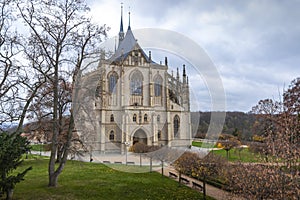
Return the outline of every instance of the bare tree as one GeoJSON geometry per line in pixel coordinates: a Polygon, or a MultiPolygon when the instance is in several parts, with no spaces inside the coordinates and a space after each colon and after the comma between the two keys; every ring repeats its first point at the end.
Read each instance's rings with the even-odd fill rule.
{"type": "MultiPolygon", "coordinates": [[[[58,0],[46,1],[41,0],[25,1],[18,1],[17,6],[21,17],[29,29],[30,35],[27,46],[29,50],[32,49],[32,51],[28,51],[30,62],[43,62],[38,69],[41,76],[46,78],[52,85],[53,91],[53,105],[52,109],[53,127],[52,145],[48,171],[49,173],[49,186],[54,187],[57,185],[58,177],[65,165],[71,143],[72,133],[74,129],[74,123],[73,114],[71,111],[70,121],[66,142],[64,146],[62,159],[57,168],[55,166],[55,159],[58,148],[58,139],[60,126],[59,121],[59,77],[69,78],[70,75],[73,79],[72,88],[76,88],[75,80],[83,66],[83,61],[99,53],[97,46],[100,42],[102,37],[106,34],[106,26],[100,27],[93,24],[86,14],[89,10],[88,6],[81,0],[70,1],[66,0],[62,1],[58,0]]],[[[77,95],[73,93],[73,98],[77,95]]]]}
{"type": "Polygon", "coordinates": [[[264,137],[270,142],[272,155],[276,154],[275,153],[275,141],[277,124],[278,118],[277,118],[279,113],[280,113],[282,105],[281,103],[277,101],[273,101],[272,99],[263,99],[265,100],[260,100],[257,105],[253,107],[251,112],[255,114],[256,114],[257,122],[254,128],[257,130],[259,130],[263,133],[258,133],[258,134],[263,136],[264,137]]]}
{"type": "Polygon", "coordinates": [[[0,2],[1,17],[0,18],[0,72],[1,70],[0,79],[0,128],[6,125],[17,124],[17,132],[21,132],[22,127],[25,117],[26,110],[29,106],[32,99],[40,84],[38,83],[33,84],[33,79],[27,73],[28,66],[21,64],[18,60],[22,54],[22,46],[20,45],[21,37],[18,33],[12,31],[15,18],[13,11],[13,1],[8,0],[4,0],[0,2]],[[31,95],[27,96],[27,97],[23,95],[26,90],[31,90],[31,95]]]}
{"type": "Polygon", "coordinates": [[[299,123],[300,119],[300,105],[299,101],[300,93],[300,77],[291,82],[291,84],[287,90],[283,94],[283,102],[275,102],[269,99],[263,100],[259,102],[257,106],[253,107],[253,112],[257,114],[258,119],[264,123],[260,124],[264,127],[264,135],[265,139],[264,141],[269,148],[267,150],[271,151],[273,156],[277,157],[284,161],[286,166],[289,169],[298,170],[297,166],[299,165],[300,154],[299,150],[300,134],[300,127],[299,123]]]}
{"type": "Polygon", "coordinates": [[[32,167],[28,168],[22,172],[17,173],[12,171],[21,166],[22,160],[22,155],[29,150],[29,143],[21,135],[27,111],[36,93],[43,82],[44,79],[39,80],[32,74],[28,71],[30,63],[17,61],[20,60],[24,52],[22,44],[22,36],[15,31],[12,31],[15,29],[14,24],[16,16],[14,12],[14,1],[8,0],[2,0],[0,3],[0,82],[0,132],[1,136],[0,140],[1,144],[1,188],[0,197],[4,193],[6,193],[6,199],[12,199],[13,191],[16,184],[23,180],[25,175],[32,167]],[[12,133],[7,133],[1,129],[7,129],[7,126],[16,126],[12,133]],[[30,91],[29,95],[23,95],[28,91],[30,91]]]}

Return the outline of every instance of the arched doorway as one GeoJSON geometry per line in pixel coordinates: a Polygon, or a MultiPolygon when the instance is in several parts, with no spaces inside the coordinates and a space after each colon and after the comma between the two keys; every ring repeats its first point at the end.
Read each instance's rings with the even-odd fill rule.
{"type": "Polygon", "coordinates": [[[133,138],[133,145],[138,142],[143,143],[147,145],[147,135],[144,130],[140,129],[139,129],[134,133],[133,138]]]}

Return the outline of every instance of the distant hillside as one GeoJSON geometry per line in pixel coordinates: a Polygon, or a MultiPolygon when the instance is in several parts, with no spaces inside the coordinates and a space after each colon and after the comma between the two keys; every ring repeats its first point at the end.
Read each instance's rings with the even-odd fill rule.
{"type": "MultiPolygon", "coordinates": [[[[238,137],[243,140],[251,140],[253,133],[253,132],[252,128],[255,121],[255,115],[241,112],[226,112],[226,116],[224,126],[222,132],[224,134],[231,134],[238,137]]],[[[194,131],[196,128],[197,123],[199,123],[199,126],[197,128],[197,133],[195,137],[205,137],[205,135],[209,126],[210,122],[211,112],[192,112],[191,115],[192,122],[194,131]],[[200,115],[200,119],[199,121],[199,117],[200,115]]]]}

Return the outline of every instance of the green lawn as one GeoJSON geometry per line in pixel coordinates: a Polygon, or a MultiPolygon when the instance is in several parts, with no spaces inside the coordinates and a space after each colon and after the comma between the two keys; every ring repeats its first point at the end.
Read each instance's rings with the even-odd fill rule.
{"type": "Polygon", "coordinates": [[[76,200],[77,199],[137,199],[202,199],[202,194],[185,186],[178,186],[178,182],[172,180],[167,177],[162,177],[161,174],[155,172],[151,173],[128,173],[114,170],[102,164],[94,163],[85,163],[77,161],[68,161],[64,171],[59,178],[59,185],[55,188],[47,188],[48,179],[47,170],[48,158],[36,157],[30,160],[26,160],[22,167],[33,166],[33,170],[29,171],[25,178],[25,180],[17,185],[14,191],[14,199],[22,200],[33,199],[37,200],[52,199],[76,200]]]}
{"type": "Polygon", "coordinates": [[[32,151],[49,151],[50,149],[50,144],[32,144],[34,145],[30,145],[32,151]]]}
{"type": "MultiPolygon", "coordinates": [[[[240,151],[238,150],[240,149],[231,149],[229,152],[229,161],[235,162],[233,161],[250,162],[263,162],[264,160],[264,158],[259,154],[250,152],[248,148],[245,148],[240,151]]],[[[213,153],[221,156],[225,158],[226,158],[226,151],[223,149],[219,149],[221,150],[214,150],[213,153]]]]}
{"type": "Polygon", "coordinates": [[[204,143],[200,141],[192,141],[192,146],[206,148],[216,148],[216,144],[210,143],[204,143]]]}

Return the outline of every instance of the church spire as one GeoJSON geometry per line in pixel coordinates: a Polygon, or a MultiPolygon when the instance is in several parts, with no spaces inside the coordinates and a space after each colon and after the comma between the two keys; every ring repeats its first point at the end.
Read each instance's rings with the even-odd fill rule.
{"type": "Polygon", "coordinates": [[[121,3],[121,20],[120,24],[119,39],[119,44],[117,45],[120,45],[120,43],[124,38],[123,23],[123,3],[121,3]]]}
{"type": "Polygon", "coordinates": [[[186,75],[185,64],[183,64],[183,84],[186,84],[187,83],[186,78],[187,76],[186,75]]]}
{"type": "Polygon", "coordinates": [[[128,30],[131,30],[130,21],[130,13],[131,15],[130,10],[130,6],[129,9],[129,13],[128,11],[129,19],[128,30]]]}

